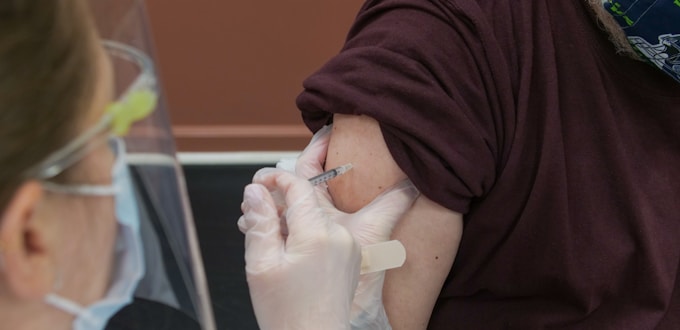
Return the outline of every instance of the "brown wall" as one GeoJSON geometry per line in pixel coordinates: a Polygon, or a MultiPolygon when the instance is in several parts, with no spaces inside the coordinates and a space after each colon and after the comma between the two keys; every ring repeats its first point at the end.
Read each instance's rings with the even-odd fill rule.
{"type": "Polygon", "coordinates": [[[163,82],[179,151],[299,150],[305,146],[311,135],[303,125],[294,102],[301,89],[302,80],[317,69],[340,49],[350,25],[363,1],[355,0],[232,1],[222,0],[146,0],[161,78],[163,82]]]}

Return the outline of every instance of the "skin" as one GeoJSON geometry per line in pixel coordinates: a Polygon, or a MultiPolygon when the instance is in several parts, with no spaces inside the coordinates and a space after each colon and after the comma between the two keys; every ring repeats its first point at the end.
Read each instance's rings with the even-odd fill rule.
{"type": "MultiPolygon", "coordinates": [[[[113,262],[113,251],[117,228],[113,197],[82,196],[54,193],[44,190],[38,181],[27,181],[20,186],[4,211],[0,220],[0,236],[2,265],[0,269],[0,318],[7,329],[70,329],[74,317],[43,302],[47,293],[54,293],[83,305],[87,305],[99,299],[106,293],[113,262]]],[[[112,183],[111,170],[115,157],[106,144],[107,135],[103,134],[91,140],[98,145],[73,167],[69,174],[68,184],[108,184],[112,183]]],[[[113,79],[110,61],[99,43],[95,42],[97,49],[92,53],[98,60],[97,85],[87,115],[80,126],[85,130],[96,123],[113,97],[113,79]]]]}
{"type": "MultiPolygon", "coordinates": [[[[438,295],[455,259],[463,231],[463,215],[445,208],[422,195],[395,227],[391,238],[400,240],[406,248],[407,258],[405,266],[387,272],[383,291],[383,298],[387,314],[393,329],[425,329],[438,295]]],[[[354,165],[352,171],[329,182],[329,190],[337,207],[346,212],[353,212],[366,205],[382,191],[406,177],[392,158],[386,146],[377,122],[370,117],[336,114],[326,162],[326,170],[350,162],[354,165]]],[[[619,52],[625,54],[634,54],[621,30],[602,8],[601,0],[588,0],[601,27],[610,34],[611,39],[617,46],[619,52]]]]}
{"type": "MultiPolygon", "coordinates": [[[[400,268],[387,271],[383,291],[383,300],[387,314],[393,329],[425,329],[436,299],[455,257],[462,233],[462,215],[440,206],[421,195],[398,223],[393,231],[391,238],[400,240],[407,250],[406,263],[400,268]]],[[[345,174],[329,182],[329,190],[338,209],[347,212],[354,212],[366,205],[383,191],[406,177],[391,157],[376,121],[369,117],[336,114],[325,168],[332,168],[348,162],[353,163],[353,169],[345,174]],[[365,147],[356,148],[357,144],[365,147]]]]}

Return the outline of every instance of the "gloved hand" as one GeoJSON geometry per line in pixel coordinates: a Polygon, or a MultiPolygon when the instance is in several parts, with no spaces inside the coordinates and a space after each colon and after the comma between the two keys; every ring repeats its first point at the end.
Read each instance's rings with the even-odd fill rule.
{"type": "MultiPolygon", "coordinates": [[[[282,159],[277,163],[276,168],[283,169],[305,178],[310,178],[324,172],[324,165],[331,137],[332,125],[327,125],[315,133],[309,143],[297,158],[286,158],[282,159]]],[[[327,193],[326,189],[318,189],[322,193],[327,193]]],[[[325,185],[320,185],[321,188],[325,188],[325,185]]]]}
{"type": "MultiPolygon", "coordinates": [[[[404,213],[413,203],[419,194],[417,190],[410,181],[406,180],[388,190],[375,200],[379,201],[385,199],[385,195],[397,191],[402,192],[402,196],[390,200],[391,208],[385,208],[385,213],[381,214],[362,215],[362,211],[374,209],[373,203],[353,214],[346,214],[339,211],[334,207],[332,200],[325,186],[317,186],[317,193],[324,198],[319,198],[320,204],[336,223],[340,224],[347,228],[362,247],[377,243],[388,241],[394,226],[404,213]]],[[[385,271],[361,275],[351,309],[351,324],[353,329],[391,329],[382,301],[382,291],[385,275],[385,271]]],[[[308,178],[315,176],[323,172],[323,165],[325,160],[330,139],[331,126],[326,126],[315,134],[307,147],[295,161],[285,160],[278,163],[276,167],[294,171],[297,175],[308,178]]]]}
{"type": "Polygon", "coordinates": [[[331,220],[320,206],[314,188],[307,180],[281,170],[265,169],[257,173],[253,184],[246,186],[242,208],[244,215],[239,219],[238,226],[245,235],[245,246],[246,274],[255,315],[261,329],[349,329],[350,306],[357,284],[361,259],[360,248],[346,229],[331,220]],[[285,209],[279,211],[270,190],[280,192],[284,197],[285,209]],[[281,231],[281,219],[285,216],[289,234],[283,235],[281,231]]]}
{"type": "Polygon", "coordinates": [[[336,222],[351,223],[366,223],[370,221],[382,226],[392,226],[410,205],[416,192],[412,185],[402,185],[383,194],[366,207],[353,214],[345,214],[329,206],[330,202],[305,179],[283,170],[263,169],[257,172],[252,183],[246,187],[242,207],[244,214],[239,220],[238,226],[246,236],[246,273],[253,305],[258,322],[262,329],[349,329],[351,306],[360,272],[361,254],[359,247],[348,230],[336,222]],[[280,231],[282,218],[288,228],[287,236],[280,231]],[[284,200],[277,202],[270,191],[279,193],[284,200]]]}

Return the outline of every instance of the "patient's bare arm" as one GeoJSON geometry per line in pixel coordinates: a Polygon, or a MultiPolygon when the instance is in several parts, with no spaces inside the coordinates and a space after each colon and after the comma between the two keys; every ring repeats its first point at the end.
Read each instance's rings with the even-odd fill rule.
{"type": "MultiPolygon", "coordinates": [[[[388,271],[386,275],[383,297],[387,314],[393,329],[425,329],[440,290],[455,258],[462,233],[462,215],[447,209],[421,195],[394,230],[391,238],[400,240],[406,248],[407,258],[405,265],[398,269],[388,271]]],[[[390,155],[377,122],[370,117],[336,114],[326,163],[327,170],[350,162],[354,165],[351,171],[329,182],[329,189],[338,208],[347,212],[356,211],[367,204],[383,191],[406,177],[390,155]]]]}

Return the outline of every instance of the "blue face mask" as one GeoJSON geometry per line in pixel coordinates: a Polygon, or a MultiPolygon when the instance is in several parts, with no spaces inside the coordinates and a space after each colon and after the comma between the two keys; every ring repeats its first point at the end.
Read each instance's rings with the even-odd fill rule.
{"type": "Polygon", "coordinates": [[[647,61],[680,82],[680,0],[603,0],[604,7],[615,19],[622,28],[634,49],[647,61]]]}
{"type": "Polygon", "coordinates": [[[45,297],[45,302],[76,317],[73,324],[73,330],[86,330],[103,329],[111,317],[123,307],[132,302],[135,289],[144,272],[144,263],[138,210],[131,179],[125,158],[124,143],[119,139],[111,139],[116,153],[116,160],[112,170],[113,183],[109,186],[79,185],[60,185],[48,182],[43,183],[44,188],[52,192],[77,195],[114,196],[115,202],[115,211],[118,224],[118,233],[115,250],[115,263],[110,285],[107,294],[101,299],[88,306],[82,306],[53,292],[45,297]]]}

